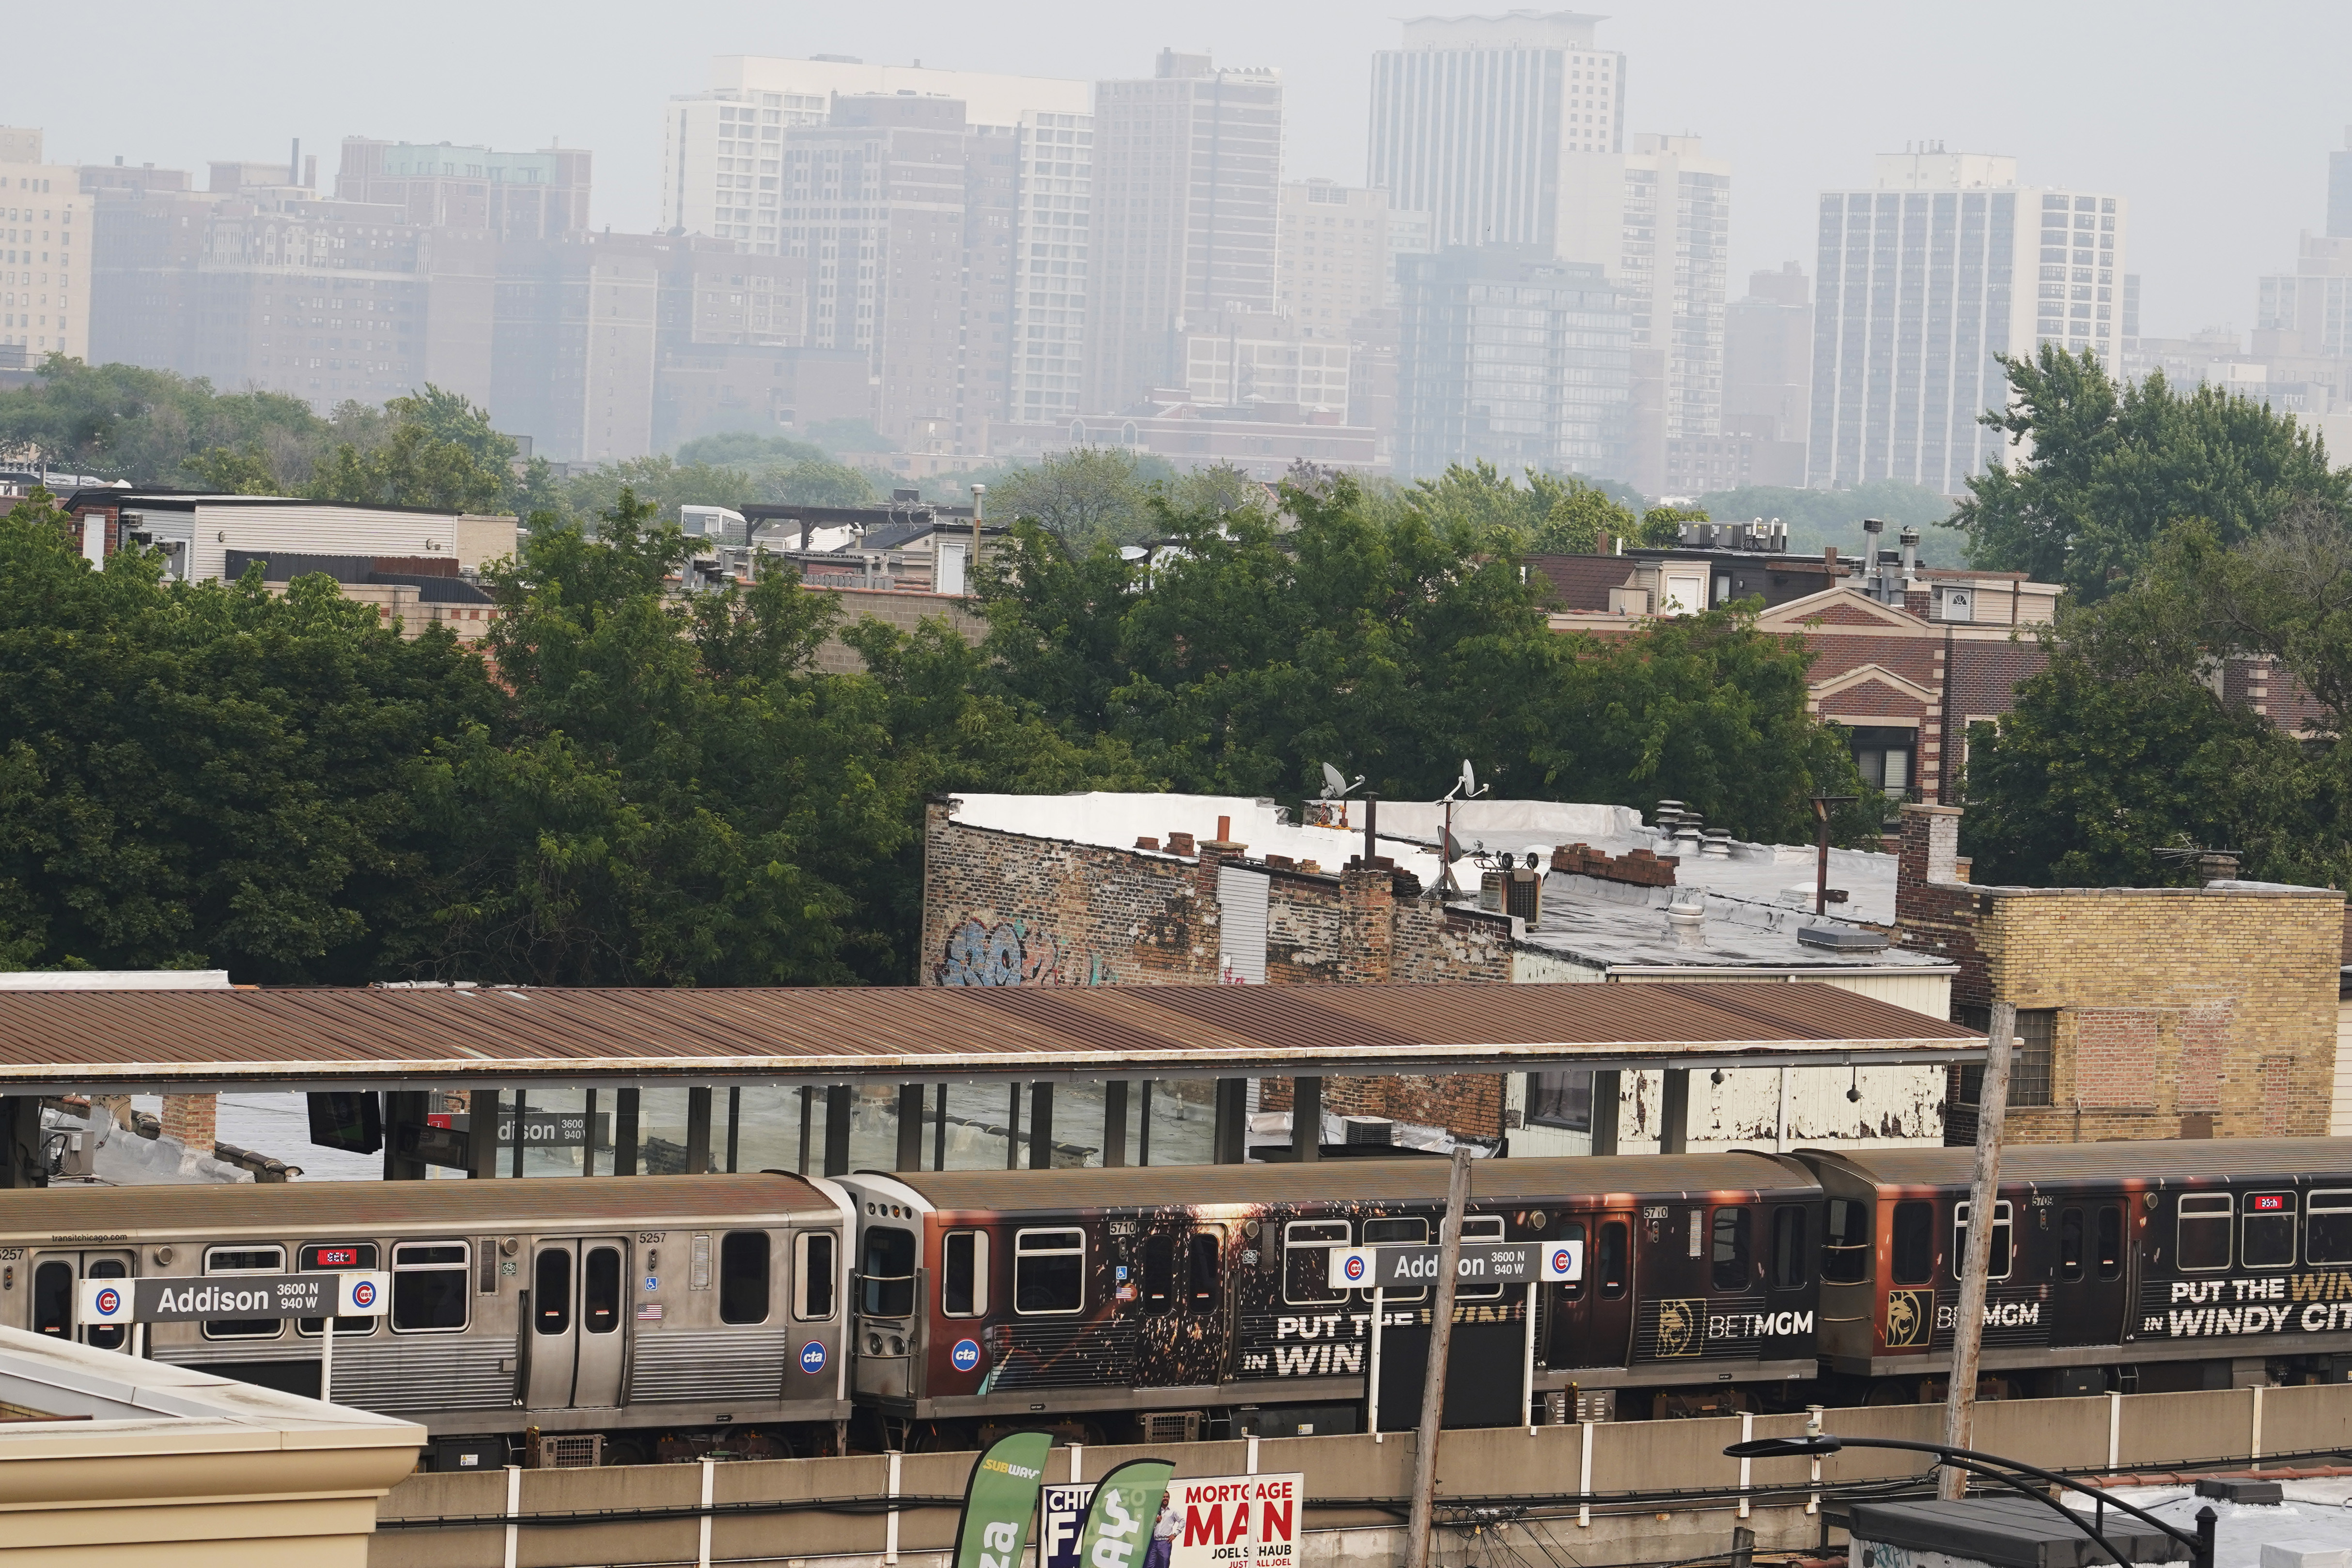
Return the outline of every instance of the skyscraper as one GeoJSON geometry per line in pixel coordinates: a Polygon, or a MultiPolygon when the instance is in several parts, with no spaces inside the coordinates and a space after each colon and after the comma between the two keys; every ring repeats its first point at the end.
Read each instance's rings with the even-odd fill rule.
{"type": "Polygon", "coordinates": [[[554,238],[588,230],[593,159],[588,150],[552,148],[522,154],[448,143],[420,145],[348,136],[343,141],[334,189],[335,200],[398,206],[407,223],[428,226],[484,231],[503,238],[554,238]]]}
{"type": "Polygon", "coordinates": [[[1622,159],[1624,195],[1621,248],[1615,270],[1622,303],[1632,318],[1632,396],[1626,479],[1649,495],[1668,489],[1668,454],[1681,443],[1718,434],[1722,402],[1725,296],[1729,230],[1730,173],[1728,163],[1706,158],[1698,138],[1642,134],[1622,159]]]}
{"type": "Polygon", "coordinates": [[[1089,412],[1125,409],[1152,389],[1184,385],[1191,336],[1223,337],[1248,329],[1231,318],[1272,315],[1276,304],[1276,257],[1282,114],[1282,85],[1274,70],[1213,67],[1209,57],[1162,50],[1152,78],[1100,82],[1097,89],[1085,397],[1089,412]]]}
{"type": "Polygon", "coordinates": [[[1487,458],[1510,474],[1525,466],[1606,476],[1621,471],[1631,356],[1631,322],[1612,280],[1595,265],[1560,262],[1538,246],[1450,247],[1433,256],[1404,256],[1398,261],[1404,301],[1399,365],[1397,469],[1401,477],[1433,475],[1454,462],[1487,458]]]}
{"type": "Polygon", "coordinates": [[[16,345],[23,363],[37,363],[54,351],[82,358],[89,356],[92,252],[91,200],[81,192],[78,168],[42,162],[40,131],[19,128],[0,138],[0,345],[16,345]]]}
{"type": "Polygon", "coordinates": [[[1433,247],[1497,244],[1539,246],[1567,258],[1616,266],[1614,255],[1584,255],[1570,231],[1591,228],[1596,180],[1602,233],[1614,238],[1617,205],[1604,171],[1585,164],[1588,155],[1617,153],[1622,147],[1624,56],[1598,47],[1594,31],[1601,17],[1570,12],[1516,11],[1496,17],[1416,17],[1404,22],[1402,47],[1373,56],[1368,185],[1387,190],[1396,207],[1431,214],[1433,247]]]}
{"type": "Polygon", "coordinates": [[[971,125],[1013,128],[1037,113],[1084,116],[1090,110],[1091,87],[1085,81],[867,64],[849,57],[824,56],[807,59],[723,55],[713,59],[712,87],[701,94],[675,98],[668,104],[664,138],[662,227],[744,242],[753,254],[776,254],[783,242],[782,141],[785,127],[824,123],[838,96],[882,95],[959,99],[971,125]]]}
{"type": "Polygon", "coordinates": [[[2007,384],[1995,355],[2030,356],[2042,342],[2095,354],[2113,374],[2118,371],[2128,205],[2116,195],[2019,185],[2014,158],[1935,151],[1880,156],[1872,189],[1823,193],[1821,203],[1808,484],[1824,488],[1892,477],[1951,495],[2002,450],[2005,437],[1978,423],[1979,413],[2005,404],[2007,384]]]}

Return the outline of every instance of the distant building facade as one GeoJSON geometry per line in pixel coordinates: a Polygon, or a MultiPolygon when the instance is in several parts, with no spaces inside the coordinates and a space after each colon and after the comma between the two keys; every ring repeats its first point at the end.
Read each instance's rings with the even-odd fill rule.
{"type": "Polygon", "coordinates": [[[1649,496],[1668,490],[1670,456],[1679,447],[1719,435],[1724,394],[1725,303],[1728,248],[1731,171],[1727,162],[1707,158],[1698,138],[1641,134],[1623,156],[1624,197],[1621,248],[1615,267],[1621,302],[1631,317],[1631,375],[1627,465],[1621,476],[1649,496]]]}
{"type": "Polygon", "coordinates": [[[1633,325],[1616,287],[1597,265],[1563,263],[1534,247],[1487,246],[1399,258],[1403,301],[1399,365],[1398,468],[1402,476],[1434,475],[1453,462],[1486,458],[1509,473],[1529,465],[1559,472],[1607,475],[1622,471],[1630,394],[1633,325]]]}
{"type": "Polygon", "coordinates": [[[2095,355],[2115,374],[2121,367],[2123,279],[2127,257],[2128,206],[2119,195],[2021,185],[2014,158],[1936,151],[1879,156],[1873,188],[1824,193],[1821,200],[1808,484],[1834,488],[1889,478],[1954,495],[2003,450],[2005,436],[1979,423],[1979,414],[2005,405],[2008,383],[1995,356],[2030,357],[2043,342],[2095,355]]]}
{"type": "Polygon", "coordinates": [[[1791,261],[1780,269],[1752,274],[1746,296],[1727,305],[1723,319],[1723,407],[1719,432],[1713,437],[1689,436],[1667,443],[1665,493],[1693,497],[1749,486],[1800,486],[1804,483],[1810,376],[1812,350],[1812,310],[1810,283],[1800,264],[1791,261]]]}
{"type": "Polygon", "coordinates": [[[36,129],[0,131],[0,348],[13,348],[18,363],[36,364],[52,352],[88,359],[94,246],[90,201],[80,190],[78,168],[43,162],[41,133],[36,129]]]}
{"type": "Polygon", "coordinates": [[[1280,78],[1272,69],[1217,68],[1209,57],[1162,50],[1151,78],[1102,81],[1096,91],[1087,330],[1086,407],[1122,410],[1155,389],[1185,386],[1192,339],[1225,336],[1230,316],[1271,316],[1275,310],[1283,98],[1280,78]]]}
{"type": "Polygon", "coordinates": [[[333,193],[338,200],[400,208],[405,222],[423,227],[483,231],[502,238],[548,239],[583,234],[589,228],[592,156],[586,150],[552,148],[534,152],[505,152],[480,146],[420,145],[355,137],[344,139],[333,193]]]}

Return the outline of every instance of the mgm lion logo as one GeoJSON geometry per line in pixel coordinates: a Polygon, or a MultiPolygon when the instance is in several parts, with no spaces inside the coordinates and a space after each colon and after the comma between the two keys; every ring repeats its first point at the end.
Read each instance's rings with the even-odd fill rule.
{"type": "Polygon", "coordinates": [[[1894,1291],[1889,1292],[1886,1310],[1885,1343],[1889,1349],[1916,1347],[1926,1343],[1932,1320],[1933,1292],[1929,1291],[1894,1291]]]}
{"type": "Polygon", "coordinates": [[[1700,1348],[1704,1321],[1701,1302],[1694,1300],[1668,1299],[1660,1302],[1657,1322],[1656,1354],[1662,1358],[1696,1354],[1700,1348]]]}

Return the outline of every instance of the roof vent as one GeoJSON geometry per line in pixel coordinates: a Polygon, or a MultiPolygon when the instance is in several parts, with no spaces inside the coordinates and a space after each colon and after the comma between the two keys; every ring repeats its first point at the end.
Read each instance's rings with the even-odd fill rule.
{"type": "Polygon", "coordinates": [[[1703,903],[1696,905],[1669,904],[1664,906],[1664,913],[1676,946],[1684,948],[1702,948],[1706,946],[1706,910],[1703,903]]]}
{"type": "Polygon", "coordinates": [[[1839,953],[1859,953],[1883,951],[1889,946],[1889,937],[1882,932],[1842,926],[1808,926],[1798,929],[1797,939],[1801,945],[1839,953]]]}

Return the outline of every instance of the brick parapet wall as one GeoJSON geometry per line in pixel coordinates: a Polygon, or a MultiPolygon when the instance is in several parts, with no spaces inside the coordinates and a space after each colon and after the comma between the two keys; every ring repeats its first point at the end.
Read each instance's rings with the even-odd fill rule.
{"type": "Polygon", "coordinates": [[[925,619],[941,619],[966,642],[976,644],[986,636],[987,622],[976,611],[977,600],[929,593],[885,590],[836,589],[803,584],[803,591],[828,595],[835,600],[843,612],[835,632],[821,643],[814,657],[817,669],[829,674],[858,674],[866,669],[862,657],[841,638],[838,632],[868,618],[911,634],[925,619]]]}
{"type": "Polygon", "coordinates": [[[2345,898],[2332,890],[2245,884],[2161,889],[1978,887],[1926,878],[1935,817],[1915,806],[1906,810],[1898,862],[1896,944],[1955,962],[1954,1008],[1987,1007],[1998,997],[2021,1009],[2055,1012],[2049,1106],[2011,1105],[2006,1135],[2012,1142],[2059,1142],[2206,1134],[2216,1136],[2325,1135],[2333,1102],[2345,898]]]}

